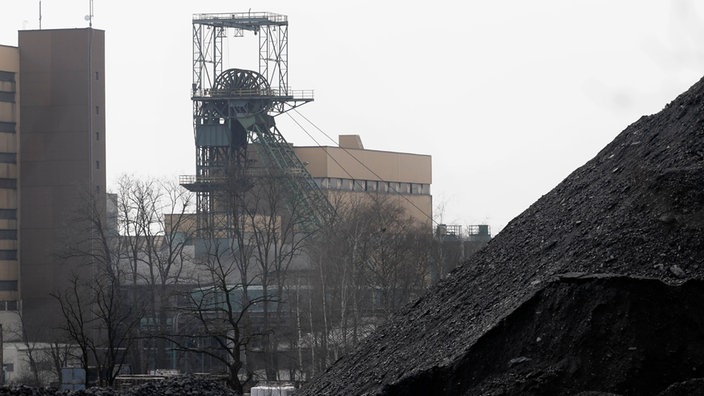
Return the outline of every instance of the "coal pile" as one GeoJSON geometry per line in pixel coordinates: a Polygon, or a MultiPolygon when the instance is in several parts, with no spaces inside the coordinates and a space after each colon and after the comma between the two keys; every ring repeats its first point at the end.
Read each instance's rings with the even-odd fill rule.
{"type": "Polygon", "coordinates": [[[156,396],[235,396],[239,395],[220,383],[205,378],[194,376],[175,376],[136,385],[128,389],[120,390],[111,388],[93,387],[76,391],[61,391],[45,388],[34,388],[26,386],[10,386],[0,387],[0,396],[139,396],[143,395],[156,396]]]}
{"type": "Polygon", "coordinates": [[[169,377],[160,381],[154,381],[135,386],[119,394],[121,396],[132,396],[149,395],[153,396],[172,395],[213,396],[235,396],[240,395],[227,387],[223,384],[204,378],[191,376],[177,376],[169,377]]]}
{"type": "Polygon", "coordinates": [[[454,395],[525,395],[600,394],[677,395],[703,391],[704,371],[704,323],[701,319],[704,270],[704,79],[653,115],[639,118],[589,161],[511,222],[487,246],[424,297],[404,309],[359,345],[355,352],[344,357],[302,389],[297,395],[390,395],[413,394],[454,395]]]}

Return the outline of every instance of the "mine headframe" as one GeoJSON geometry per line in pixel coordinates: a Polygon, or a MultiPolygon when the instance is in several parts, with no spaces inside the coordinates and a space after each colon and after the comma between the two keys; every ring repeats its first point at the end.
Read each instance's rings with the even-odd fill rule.
{"type": "Polygon", "coordinates": [[[196,176],[181,176],[181,184],[197,194],[198,228],[213,230],[220,235],[227,236],[241,221],[241,196],[253,187],[260,176],[275,177],[284,186],[292,206],[308,220],[303,223],[307,231],[313,231],[334,215],[334,209],[276,126],[274,116],[313,100],[312,91],[293,91],[288,89],[287,55],[288,22],[285,16],[267,13],[238,13],[234,14],[197,14],[193,20],[194,46],[194,64],[192,100],[196,151],[196,176]],[[248,30],[259,34],[259,72],[235,68],[223,70],[222,53],[223,40],[232,29],[237,36],[248,30]],[[250,157],[253,146],[258,164],[250,157]],[[272,88],[271,81],[280,85],[272,88]]]}

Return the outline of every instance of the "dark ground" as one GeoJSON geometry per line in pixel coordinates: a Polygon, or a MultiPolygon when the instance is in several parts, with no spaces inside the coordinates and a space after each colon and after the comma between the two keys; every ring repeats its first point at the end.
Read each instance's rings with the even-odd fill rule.
{"type": "Polygon", "coordinates": [[[296,395],[396,395],[421,394],[444,395],[607,395],[704,395],[704,351],[704,302],[704,122],[704,81],[700,81],[657,114],[643,117],[631,125],[592,159],[517,217],[482,250],[424,297],[408,307],[364,341],[354,353],[344,357],[296,395]],[[578,273],[611,275],[579,277],[578,273]]]}

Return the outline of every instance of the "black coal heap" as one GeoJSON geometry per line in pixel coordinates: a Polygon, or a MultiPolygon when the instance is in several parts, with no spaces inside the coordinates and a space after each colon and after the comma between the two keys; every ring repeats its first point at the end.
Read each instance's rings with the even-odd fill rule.
{"type": "Polygon", "coordinates": [[[623,131],[597,155],[517,217],[483,249],[420,300],[398,313],[395,318],[367,338],[359,347],[301,390],[297,395],[414,394],[452,395],[601,394],[676,395],[681,390],[702,389],[702,381],[693,378],[704,377],[704,352],[702,302],[704,271],[704,80],[700,81],[655,115],[644,116],[623,131]]]}

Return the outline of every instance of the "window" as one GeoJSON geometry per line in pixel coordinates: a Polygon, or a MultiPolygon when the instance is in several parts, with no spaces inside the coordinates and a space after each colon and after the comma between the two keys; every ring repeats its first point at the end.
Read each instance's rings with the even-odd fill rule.
{"type": "Polygon", "coordinates": [[[16,163],[16,153],[0,152],[0,163],[9,163],[13,164],[16,163]]]}
{"type": "MultiPolygon", "coordinates": [[[[0,250],[0,260],[16,260],[17,258],[17,250],[0,250]]],[[[0,288],[0,290],[4,290],[2,289],[0,288]]]]}
{"type": "Polygon", "coordinates": [[[101,79],[99,77],[99,71],[96,71],[95,74],[95,79],[97,80],[101,79]]]}
{"type": "Polygon", "coordinates": [[[15,209],[0,209],[0,219],[8,219],[12,220],[17,219],[17,210],[15,209]]]}
{"type": "Polygon", "coordinates": [[[377,191],[378,189],[378,182],[376,181],[367,181],[366,184],[366,190],[369,191],[377,191]]]}
{"type": "Polygon", "coordinates": [[[17,240],[17,230],[4,230],[0,229],[0,240],[17,240]]]}
{"type": "Polygon", "coordinates": [[[4,92],[0,91],[0,102],[13,103],[15,103],[15,93],[13,92],[4,92]]]}
{"type": "Polygon", "coordinates": [[[96,169],[100,169],[100,161],[98,160],[96,160],[96,169]]]}
{"type": "Polygon", "coordinates": [[[0,178],[0,189],[16,189],[17,187],[17,181],[16,179],[8,178],[0,178]]]}
{"type": "Polygon", "coordinates": [[[100,140],[100,132],[98,131],[96,131],[96,141],[100,140]]]}
{"type": "Polygon", "coordinates": [[[2,132],[15,133],[15,129],[16,123],[14,122],[4,122],[0,121],[0,132],[2,132]]]}
{"type": "Polygon", "coordinates": [[[11,72],[4,71],[0,71],[0,102],[15,103],[15,94],[16,90],[15,79],[15,74],[11,72]]]}
{"type": "Polygon", "coordinates": [[[359,180],[353,180],[353,191],[365,191],[365,181],[359,180]]]}
{"type": "Polygon", "coordinates": [[[4,71],[0,71],[0,81],[7,81],[14,82],[15,80],[15,74],[14,72],[4,71]]]}
{"type": "Polygon", "coordinates": [[[349,179],[342,179],[342,184],[341,188],[342,190],[351,191],[353,188],[353,180],[349,179]]]}
{"type": "Polygon", "coordinates": [[[100,107],[98,106],[95,107],[96,111],[96,115],[99,115],[100,113],[100,107]]]}
{"type": "MultiPolygon", "coordinates": [[[[17,307],[18,307],[17,301],[0,301],[0,311],[18,311],[17,307]]],[[[6,362],[5,367],[9,366],[6,362]]]]}
{"type": "Polygon", "coordinates": [[[17,291],[17,281],[15,280],[0,280],[0,291],[17,291]]]}

